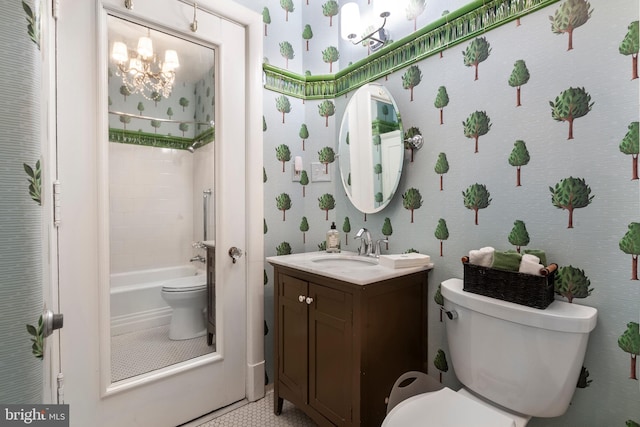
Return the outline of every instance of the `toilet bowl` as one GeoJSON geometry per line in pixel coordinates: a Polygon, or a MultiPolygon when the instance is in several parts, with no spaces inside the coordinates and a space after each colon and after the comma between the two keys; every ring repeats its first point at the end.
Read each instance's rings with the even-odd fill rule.
{"type": "Polygon", "coordinates": [[[206,335],[206,327],[204,311],[206,307],[206,298],[207,292],[205,275],[196,275],[169,280],[163,283],[161,294],[166,303],[172,308],[172,312],[169,330],[169,338],[172,340],[184,340],[206,335]]]}
{"type": "Polygon", "coordinates": [[[482,401],[463,388],[457,392],[446,387],[437,391],[417,395],[403,401],[391,410],[383,422],[382,427],[463,427],[467,426],[480,427],[525,427],[530,418],[501,409],[482,401]]]}

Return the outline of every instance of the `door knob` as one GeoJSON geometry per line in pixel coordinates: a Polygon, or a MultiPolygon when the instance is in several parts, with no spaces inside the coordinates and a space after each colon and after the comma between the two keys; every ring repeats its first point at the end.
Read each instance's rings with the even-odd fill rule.
{"type": "Polygon", "coordinates": [[[42,318],[43,318],[43,338],[50,336],[53,332],[55,330],[59,329],[63,327],[63,314],[55,314],[49,309],[44,311],[42,318]]]}
{"type": "Polygon", "coordinates": [[[299,295],[298,298],[299,302],[301,303],[305,302],[305,296],[303,295],[299,295]]]}
{"type": "Polygon", "coordinates": [[[313,298],[311,297],[307,297],[306,299],[306,303],[309,305],[313,302],[313,298]]]}
{"type": "Polygon", "coordinates": [[[232,262],[235,264],[238,259],[242,256],[242,250],[241,250],[234,246],[235,247],[231,247],[228,252],[229,256],[232,258],[232,262]]]}

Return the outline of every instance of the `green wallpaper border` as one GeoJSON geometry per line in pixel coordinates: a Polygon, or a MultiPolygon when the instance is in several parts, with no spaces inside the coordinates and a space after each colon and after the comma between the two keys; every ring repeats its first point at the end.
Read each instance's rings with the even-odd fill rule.
{"type": "Polygon", "coordinates": [[[463,7],[442,17],[404,38],[397,41],[332,75],[305,76],[290,72],[268,64],[263,64],[265,79],[264,87],[269,90],[305,100],[336,98],[362,86],[458,44],[561,0],[475,0],[463,7]]]}
{"type": "Polygon", "coordinates": [[[180,149],[185,150],[196,141],[201,141],[201,147],[213,141],[216,129],[212,127],[193,138],[188,138],[157,134],[138,131],[126,130],[115,128],[109,128],[109,141],[119,143],[138,145],[162,148],[180,149]]]}

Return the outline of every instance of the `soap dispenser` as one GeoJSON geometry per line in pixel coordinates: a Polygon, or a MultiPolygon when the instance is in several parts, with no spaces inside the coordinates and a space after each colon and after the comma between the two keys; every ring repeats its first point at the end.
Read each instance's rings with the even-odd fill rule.
{"type": "Polygon", "coordinates": [[[332,222],[332,224],[326,235],[326,251],[330,253],[335,253],[340,252],[340,236],[338,231],[336,228],[335,222],[332,222]]]}

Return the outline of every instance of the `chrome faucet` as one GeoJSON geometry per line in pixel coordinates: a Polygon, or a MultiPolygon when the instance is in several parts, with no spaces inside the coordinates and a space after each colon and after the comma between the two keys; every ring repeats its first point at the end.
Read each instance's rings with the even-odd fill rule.
{"type": "Polygon", "coordinates": [[[361,240],[360,245],[358,249],[358,255],[370,256],[372,252],[372,240],[371,233],[366,228],[362,228],[356,233],[355,238],[361,240]]]}
{"type": "Polygon", "coordinates": [[[190,262],[193,262],[198,261],[202,263],[206,263],[206,258],[198,254],[190,259],[190,262]]]}
{"type": "Polygon", "coordinates": [[[380,238],[382,239],[377,239],[374,244],[374,252],[372,256],[376,257],[374,258],[379,258],[379,257],[381,253],[381,243],[388,243],[388,239],[386,238],[380,238]]]}

